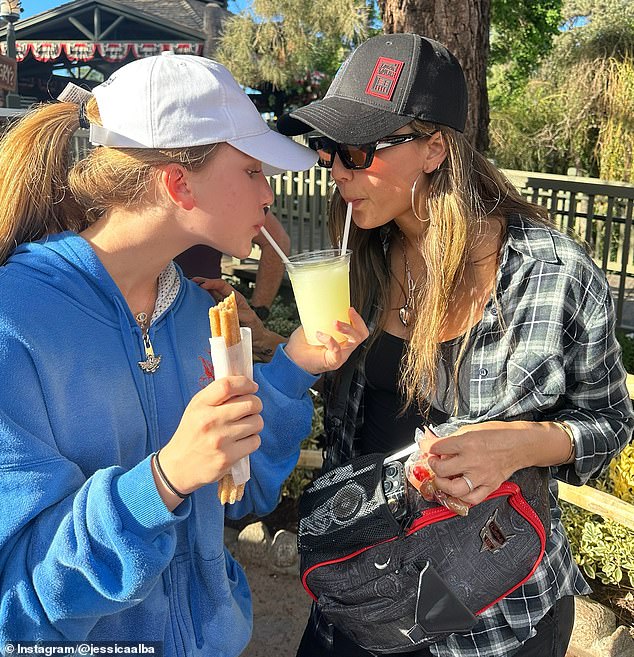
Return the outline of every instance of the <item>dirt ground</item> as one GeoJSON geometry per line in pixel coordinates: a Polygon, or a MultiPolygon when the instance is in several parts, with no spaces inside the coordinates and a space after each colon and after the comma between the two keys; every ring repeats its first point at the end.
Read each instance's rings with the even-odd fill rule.
{"type": "Polygon", "coordinates": [[[299,576],[292,576],[275,574],[267,567],[248,565],[244,567],[253,594],[254,614],[254,630],[251,642],[240,657],[294,657],[309,614],[311,600],[299,581],[299,576]]]}

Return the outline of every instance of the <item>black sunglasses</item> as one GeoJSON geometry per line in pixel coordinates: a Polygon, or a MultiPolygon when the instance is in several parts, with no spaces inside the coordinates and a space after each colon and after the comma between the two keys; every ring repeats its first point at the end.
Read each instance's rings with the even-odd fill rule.
{"type": "Polygon", "coordinates": [[[365,169],[371,166],[376,151],[382,149],[401,144],[423,137],[429,137],[433,134],[408,133],[401,135],[388,136],[371,143],[358,145],[342,144],[324,136],[313,136],[308,138],[308,146],[318,153],[319,158],[318,165],[325,168],[331,168],[334,160],[334,155],[338,154],[344,167],[355,170],[365,169]]]}

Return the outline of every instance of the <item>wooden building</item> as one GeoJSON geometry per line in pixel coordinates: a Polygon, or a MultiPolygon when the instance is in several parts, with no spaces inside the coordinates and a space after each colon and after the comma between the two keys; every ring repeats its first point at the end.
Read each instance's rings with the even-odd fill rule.
{"type": "MultiPolygon", "coordinates": [[[[15,23],[18,89],[22,106],[55,98],[70,80],[89,89],[100,82],[125,63],[168,50],[181,54],[187,53],[211,56],[228,12],[226,0],[75,0],[15,23]]],[[[6,55],[6,26],[0,32],[0,55],[6,55]]]]}

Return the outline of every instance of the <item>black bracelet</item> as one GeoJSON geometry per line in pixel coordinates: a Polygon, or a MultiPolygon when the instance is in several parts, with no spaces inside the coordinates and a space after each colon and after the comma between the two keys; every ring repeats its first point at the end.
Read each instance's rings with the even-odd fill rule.
{"type": "Polygon", "coordinates": [[[160,478],[163,483],[169,490],[173,494],[184,500],[188,498],[191,494],[184,494],[178,491],[170,482],[166,476],[160,464],[159,457],[160,449],[153,454],[153,457],[157,472],[160,478]]]}
{"type": "Polygon", "coordinates": [[[269,318],[270,313],[270,309],[265,306],[251,306],[252,309],[259,318],[260,320],[264,321],[269,318]]]}

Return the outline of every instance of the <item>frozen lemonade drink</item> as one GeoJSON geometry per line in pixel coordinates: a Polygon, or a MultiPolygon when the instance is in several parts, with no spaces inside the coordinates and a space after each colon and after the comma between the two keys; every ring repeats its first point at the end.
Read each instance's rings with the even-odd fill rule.
{"type": "Polygon", "coordinates": [[[300,318],[308,344],[321,345],[315,334],[319,331],[333,336],[339,342],[344,342],[347,337],[335,330],[333,321],[338,320],[350,323],[348,312],[350,303],[349,268],[351,251],[347,250],[343,255],[339,250],[330,249],[298,254],[289,258],[290,264],[286,266],[292,286],[300,318]]]}

